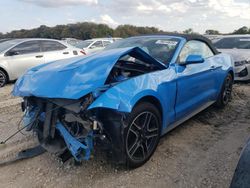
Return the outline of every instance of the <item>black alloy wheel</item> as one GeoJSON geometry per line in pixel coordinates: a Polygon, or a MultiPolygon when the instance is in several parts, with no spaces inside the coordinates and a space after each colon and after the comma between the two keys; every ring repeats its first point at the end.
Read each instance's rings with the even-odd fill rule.
{"type": "Polygon", "coordinates": [[[232,95],[233,81],[232,75],[229,73],[225,79],[223,84],[222,89],[219,95],[216,103],[217,107],[225,107],[231,99],[232,95]]]}
{"type": "Polygon", "coordinates": [[[137,105],[132,112],[127,129],[125,132],[125,148],[127,159],[127,165],[130,167],[136,167],[140,166],[146,162],[151,156],[154,152],[158,144],[160,136],[161,128],[161,121],[160,114],[158,110],[155,106],[150,103],[142,103],[137,105]]]}

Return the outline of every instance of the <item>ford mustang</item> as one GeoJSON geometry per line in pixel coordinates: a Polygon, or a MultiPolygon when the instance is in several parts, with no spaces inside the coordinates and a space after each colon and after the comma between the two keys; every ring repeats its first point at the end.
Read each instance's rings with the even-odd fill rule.
{"type": "Polygon", "coordinates": [[[22,108],[24,112],[23,123],[27,131],[33,130],[37,135],[39,142],[46,150],[55,154],[65,161],[71,157],[78,161],[88,160],[94,151],[99,148],[107,152],[112,160],[132,168],[140,166],[146,162],[153,154],[161,136],[204,109],[213,104],[219,107],[224,107],[230,101],[234,76],[231,57],[216,50],[208,39],[198,35],[186,35],[170,34],[168,35],[154,35],[133,37],[121,40],[108,46],[105,50],[91,55],[56,61],[38,66],[30,69],[17,81],[13,90],[13,95],[23,97],[22,108]]]}

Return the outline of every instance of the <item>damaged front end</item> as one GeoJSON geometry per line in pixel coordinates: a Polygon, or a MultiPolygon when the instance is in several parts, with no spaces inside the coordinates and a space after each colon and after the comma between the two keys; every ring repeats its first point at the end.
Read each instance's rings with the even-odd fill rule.
{"type": "Polygon", "coordinates": [[[30,97],[25,97],[22,105],[25,114],[24,117],[24,125],[28,131],[32,130],[36,132],[40,143],[44,148],[50,152],[59,155],[63,155],[68,149],[76,161],[87,160],[90,158],[91,152],[93,148],[93,136],[94,124],[97,123],[85,114],[85,110],[92,100],[91,95],[89,95],[83,98],[85,99],[77,100],[53,99],[30,97]]]}
{"type": "Polygon", "coordinates": [[[33,130],[36,134],[40,143],[45,149],[61,158],[64,163],[66,161],[73,156],[75,160],[79,162],[89,159],[95,146],[98,147],[112,155],[112,160],[118,163],[124,163],[123,155],[123,137],[122,135],[124,126],[123,119],[125,119],[125,113],[120,113],[116,111],[102,108],[91,110],[87,110],[87,108],[94,100],[93,96],[90,94],[78,100],[58,99],[51,99],[31,97],[25,97],[22,106],[24,112],[23,123],[27,131],[33,130]]]}
{"type": "Polygon", "coordinates": [[[119,109],[121,99],[117,99],[121,96],[118,92],[116,100],[109,95],[112,99],[99,101],[104,97],[106,92],[120,83],[135,77],[159,70],[167,68],[155,60],[139,48],[128,48],[130,49],[115,50],[96,55],[89,56],[83,59],[77,59],[73,62],[64,62],[64,64],[57,62],[43,66],[31,69],[21,78],[17,82],[14,89],[13,94],[25,98],[22,107],[24,114],[23,122],[27,131],[33,130],[37,135],[39,142],[46,150],[59,156],[63,162],[72,157],[78,162],[89,159],[95,147],[107,150],[112,154],[112,159],[118,163],[125,163],[124,152],[124,138],[123,133],[126,126],[126,118],[129,113],[129,111],[119,109]],[[105,106],[104,101],[116,107],[105,106]],[[89,107],[95,103],[94,108],[89,107]]]}

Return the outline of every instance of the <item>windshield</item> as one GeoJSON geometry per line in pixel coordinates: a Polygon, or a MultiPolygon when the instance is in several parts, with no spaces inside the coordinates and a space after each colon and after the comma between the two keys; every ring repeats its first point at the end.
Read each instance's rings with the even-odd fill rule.
{"type": "Polygon", "coordinates": [[[227,38],[223,38],[218,41],[214,43],[215,47],[219,49],[231,49],[235,48],[242,49],[250,49],[250,37],[229,37],[227,38]]]}
{"type": "Polygon", "coordinates": [[[120,40],[112,44],[105,48],[105,50],[130,47],[139,47],[154,58],[161,62],[165,64],[168,64],[171,60],[179,43],[180,40],[176,38],[166,37],[132,37],[134,38],[129,38],[120,40]]]}
{"type": "Polygon", "coordinates": [[[6,50],[19,43],[21,41],[19,40],[8,40],[10,41],[1,42],[0,45],[0,53],[6,50]]]}
{"type": "Polygon", "coordinates": [[[94,42],[92,41],[84,41],[77,43],[75,46],[79,48],[86,48],[92,43],[94,42]]]}

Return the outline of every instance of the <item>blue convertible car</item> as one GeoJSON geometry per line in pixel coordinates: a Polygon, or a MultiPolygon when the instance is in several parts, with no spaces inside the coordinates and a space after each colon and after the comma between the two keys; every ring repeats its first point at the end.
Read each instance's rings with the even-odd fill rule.
{"type": "Polygon", "coordinates": [[[56,61],[29,69],[16,83],[13,92],[14,96],[20,96],[24,98],[22,105],[24,113],[23,121],[27,131],[33,130],[37,135],[41,145],[47,150],[56,154],[64,161],[73,156],[76,161],[88,160],[92,152],[97,148],[103,148],[117,162],[133,167],[138,167],[147,161],[154,152],[161,136],[191,117],[214,103],[220,107],[225,106],[230,100],[234,75],[231,56],[219,53],[205,37],[193,35],[182,35],[173,34],[169,35],[156,35],[132,37],[114,43],[103,51],[88,56],[56,61]]]}

